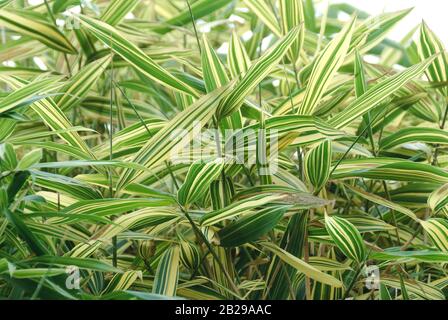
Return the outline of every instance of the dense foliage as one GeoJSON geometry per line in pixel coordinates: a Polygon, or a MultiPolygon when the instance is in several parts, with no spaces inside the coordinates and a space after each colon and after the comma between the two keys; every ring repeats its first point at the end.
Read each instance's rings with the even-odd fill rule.
{"type": "Polygon", "coordinates": [[[10,299],[147,299],[175,297],[197,299],[446,299],[448,282],[448,133],[446,129],[448,61],[442,43],[425,22],[405,35],[400,43],[387,39],[388,34],[411,10],[380,14],[376,18],[345,4],[332,4],[320,14],[311,0],[48,0],[34,6],[23,0],[4,0],[0,2],[0,221],[0,297],[10,299]],[[242,135],[247,138],[241,147],[244,162],[235,155],[233,141],[242,135]],[[198,142],[198,132],[211,134],[198,142]],[[189,146],[188,155],[177,152],[189,146]]]}

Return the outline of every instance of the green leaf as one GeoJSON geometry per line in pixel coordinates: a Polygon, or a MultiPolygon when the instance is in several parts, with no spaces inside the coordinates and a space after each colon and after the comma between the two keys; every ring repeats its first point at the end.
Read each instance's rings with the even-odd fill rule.
{"type": "Polygon", "coordinates": [[[219,177],[224,167],[224,158],[217,158],[216,160],[204,163],[202,160],[191,165],[188,172],[183,185],[178,192],[178,199],[180,204],[184,206],[192,204],[206,194],[209,189],[211,183],[219,177]]]}
{"type": "Polygon", "coordinates": [[[348,51],[356,20],[356,18],[352,18],[351,21],[346,24],[342,30],[324,49],[315,60],[311,75],[307,85],[304,98],[302,103],[299,107],[297,113],[301,115],[313,115],[317,109],[318,105],[330,82],[344,61],[345,56],[348,51]]]}
{"type": "MultiPolygon", "coordinates": [[[[133,162],[144,166],[148,169],[152,169],[157,165],[166,160],[170,155],[170,150],[172,154],[179,151],[193,139],[192,134],[194,123],[201,127],[205,126],[207,122],[211,119],[221,99],[227,95],[230,91],[231,87],[225,87],[216,90],[198,100],[187,109],[179,113],[170,121],[155,135],[146,143],[134,157],[133,162]]],[[[118,183],[117,188],[118,190],[126,186],[132,182],[137,182],[141,181],[141,172],[136,172],[130,168],[123,171],[118,183]]]]}
{"type": "Polygon", "coordinates": [[[314,147],[306,154],[305,161],[305,174],[308,180],[313,186],[317,194],[317,192],[324,187],[329,178],[331,165],[332,153],[331,140],[324,140],[323,142],[314,147]]]}
{"type": "Polygon", "coordinates": [[[67,84],[62,87],[60,91],[64,94],[53,99],[61,110],[66,111],[78,105],[89,92],[93,85],[98,81],[99,77],[105,73],[106,69],[111,61],[111,56],[106,56],[91,63],[82,68],[77,74],[73,76],[67,84]]]}
{"type": "Polygon", "coordinates": [[[382,139],[380,144],[380,148],[384,150],[391,149],[395,147],[406,143],[415,142],[421,142],[435,144],[448,144],[448,133],[440,129],[434,128],[415,127],[413,128],[404,128],[397,131],[387,136],[382,139]]]}
{"type": "Polygon", "coordinates": [[[448,212],[448,207],[447,209],[448,201],[448,184],[445,184],[430,194],[427,201],[428,205],[433,211],[435,213],[439,212],[441,209],[446,215],[448,212]]]}
{"type": "Polygon", "coordinates": [[[77,50],[65,36],[56,28],[52,25],[46,22],[45,17],[38,15],[34,12],[16,9],[0,9],[0,24],[8,28],[24,35],[29,36],[56,50],[71,54],[76,54],[77,50]]]}
{"type": "MultiPolygon", "coordinates": [[[[432,62],[429,66],[426,73],[431,82],[443,83],[448,81],[448,58],[443,44],[441,41],[427,25],[423,20],[421,25],[420,34],[420,41],[418,47],[418,52],[421,60],[429,59],[428,58],[437,54],[437,56],[432,62]]],[[[448,91],[445,86],[438,89],[446,96],[448,96],[448,91]]]]}
{"type": "Polygon", "coordinates": [[[101,21],[80,14],[77,18],[95,37],[106,45],[110,47],[110,49],[125,60],[137,70],[147,77],[148,79],[153,80],[175,90],[196,96],[197,96],[196,90],[175,77],[162,67],[156,63],[142,51],[139,47],[127,40],[123,34],[113,27],[101,21]]]}
{"type": "Polygon", "coordinates": [[[140,0],[112,0],[99,19],[112,26],[119,24],[128,13],[133,11],[138,4],[139,4],[140,0]]]}
{"type": "Polygon", "coordinates": [[[178,284],[179,270],[180,255],[178,246],[172,246],[166,250],[162,256],[158,265],[154,281],[152,293],[164,295],[169,296],[175,296],[178,284]]]}
{"type": "Polygon", "coordinates": [[[276,207],[268,207],[252,214],[247,215],[231,223],[219,231],[218,234],[220,241],[220,245],[226,247],[236,247],[241,245],[258,239],[274,228],[285,213],[288,210],[289,206],[278,206],[276,207]]]}
{"type": "Polygon", "coordinates": [[[357,188],[347,185],[343,185],[347,188],[359,196],[379,205],[384,206],[391,209],[401,213],[409,217],[415,221],[419,221],[419,220],[415,214],[410,210],[395,203],[391,201],[389,201],[381,197],[374,194],[369,193],[357,188]]]}
{"type": "Polygon", "coordinates": [[[366,249],[361,235],[354,225],[345,219],[340,217],[334,216],[325,215],[325,226],[332,239],[339,249],[348,257],[356,262],[360,263],[365,260],[366,254],[366,249]]]}
{"type": "MultiPolygon", "coordinates": [[[[199,19],[212,13],[218,10],[230,3],[233,0],[216,0],[212,1],[208,0],[198,0],[191,4],[191,10],[192,14],[195,19],[199,19]]],[[[152,30],[158,33],[165,34],[177,28],[174,27],[183,26],[191,22],[191,18],[190,13],[188,8],[186,8],[171,18],[163,22],[162,26],[158,26],[152,30]]]]}
{"type": "Polygon", "coordinates": [[[231,74],[234,79],[240,76],[245,74],[249,69],[252,63],[248,54],[241,40],[234,30],[232,33],[231,39],[229,43],[229,48],[227,58],[228,65],[230,69],[231,74]]]}
{"type": "Polygon", "coordinates": [[[448,251],[448,222],[446,219],[438,218],[432,218],[425,221],[419,221],[423,228],[427,233],[434,244],[440,251],[447,253],[448,251]]]}
{"type": "Polygon", "coordinates": [[[372,87],[360,97],[351,103],[328,122],[336,128],[343,128],[359,117],[366,113],[389,97],[414,78],[418,76],[428,67],[435,57],[432,57],[419,64],[415,65],[380,82],[372,87]]]}
{"type": "Polygon", "coordinates": [[[278,64],[293,42],[298,37],[301,27],[296,27],[280,40],[257,60],[252,65],[235,87],[228,97],[220,104],[217,111],[218,117],[220,119],[224,118],[240,108],[245,99],[257,86],[274,68],[278,64]]]}
{"type": "Polygon", "coordinates": [[[283,261],[308,277],[318,282],[329,285],[334,287],[339,288],[343,286],[342,282],[330,275],[323,272],[309,264],[291,254],[272,243],[264,242],[263,241],[262,246],[272,252],[277,256],[283,261]]]}
{"type": "Polygon", "coordinates": [[[245,215],[255,212],[254,211],[257,207],[261,207],[275,201],[279,201],[286,196],[281,194],[280,195],[259,195],[244,199],[234,203],[224,208],[204,215],[201,219],[201,226],[208,226],[216,224],[224,220],[230,219],[238,216],[245,215]]]}
{"type": "MultiPolygon", "coordinates": [[[[280,0],[278,3],[279,7],[279,11],[281,19],[281,29],[283,34],[286,34],[295,27],[299,26],[305,21],[303,3],[301,0],[280,0]]],[[[289,54],[290,59],[293,63],[297,62],[300,55],[305,37],[305,28],[303,27],[298,37],[291,47],[289,54]]]]}

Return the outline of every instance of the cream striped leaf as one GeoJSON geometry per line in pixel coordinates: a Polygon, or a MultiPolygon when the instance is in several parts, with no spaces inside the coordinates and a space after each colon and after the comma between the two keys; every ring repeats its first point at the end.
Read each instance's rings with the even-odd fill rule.
{"type": "Polygon", "coordinates": [[[114,220],[113,223],[100,232],[99,237],[100,241],[108,241],[114,237],[127,230],[138,230],[159,225],[166,222],[174,223],[181,217],[174,209],[167,207],[160,207],[147,207],[121,216],[114,220]]]}
{"type": "MultiPolygon", "coordinates": [[[[281,29],[283,34],[286,34],[295,27],[300,26],[305,21],[304,14],[304,10],[302,0],[279,0],[278,4],[279,6],[279,11],[281,19],[281,29]]],[[[292,62],[296,63],[300,55],[305,37],[305,28],[301,28],[301,31],[298,37],[291,46],[290,50],[288,54],[292,62]]]]}
{"type": "Polygon", "coordinates": [[[108,285],[104,291],[103,290],[102,295],[113,292],[118,291],[125,291],[129,289],[138,279],[142,280],[143,276],[142,271],[126,271],[126,272],[118,274],[115,275],[110,281],[108,285]]]}
{"type": "Polygon", "coordinates": [[[432,218],[425,221],[420,221],[420,223],[434,244],[440,251],[444,252],[448,252],[448,222],[446,219],[438,218],[432,218]]]}
{"type": "Polygon", "coordinates": [[[183,239],[182,240],[180,244],[180,259],[183,265],[187,268],[191,270],[195,270],[200,267],[201,259],[201,255],[197,245],[187,240],[183,239]]]}
{"type": "MultiPolygon", "coordinates": [[[[50,77],[43,79],[38,79],[34,81],[24,85],[24,86],[15,90],[1,100],[0,110],[0,114],[7,112],[21,106],[40,100],[45,99],[44,93],[48,93],[61,86],[58,82],[62,80],[62,77],[50,77]]],[[[2,79],[0,75],[0,80],[2,79]]]]}
{"type": "MultiPolygon", "coordinates": [[[[330,179],[340,179],[357,177],[361,177],[371,179],[416,182],[422,182],[444,184],[448,182],[448,173],[444,170],[427,164],[408,161],[393,161],[392,159],[391,163],[370,168],[368,167],[369,163],[365,163],[361,162],[361,166],[365,166],[364,169],[360,167],[354,169],[343,169],[340,171],[336,170],[330,179]]],[[[352,165],[356,163],[356,161],[351,161],[352,165]]]]}
{"type": "Polygon", "coordinates": [[[444,214],[448,216],[448,184],[446,184],[441,187],[433,192],[432,192],[428,198],[428,206],[432,209],[434,213],[436,213],[442,210],[444,214]]]}
{"type": "Polygon", "coordinates": [[[110,4],[102,14],[100,18],[103,21],[112,26],[119,24],[125,17],[129,13],[133,11],[138,4],[139,4],[140,0],[112,0],[110,4]]]}
{"type": "Polygon", "coordinates": [[[251,241],[254,241],[266,234],[276,226],[281,218],[282,218],[290,206],[277,206],[273,207],[268,207],[252,214],[247,215],[231,223],[220,230],[218,234],[220,241],[220,245],[226,247],[236,247],[251,241]]]}
{"type": "Polygon", "coordinates": [[[353,187],[349,185],[345,184],[344,186],[359,196],[379,205],[384,206],[391,209],[401,213],[409,217],[415,221],[420,221],[417,217],[411,210],[397,204],[391,201],[389,201],[381,197],[374,194],[369,193],[357,188],[353,187]]]}
{"type": "MultiPolygon", "coordinates": [[[[176,155],[172,152],[180,151],[185,145],[189,144],[192,138],[193,125],[196,124],[202,127],[211,119],[220,100],[230,92],[231,87],[227,86],[216,90],[204,96],[198,100],[187,109],[179,113],[170,121],[146,143],[134,157],[133,162],[145,166],[148,170],[165,161],[170,155],[176,155]]],[[[135,172],[133,169],[125,169],[122,173],[117,185],[117,189],[119,190],[132,182],[140,182],[142,171],[135,172]]]]}
{"type": "Polygon", "coordinates": [[[282,58],[298,35],[299,35],[301,27],[296,27],[280,40],[270,49],[266,52],[256,61],[252,65],[244,76],[237,84],[229,96],[229,97],[222,101],[217,111],[218,117],[221,119],[231,114],[241,106],[245,99],[258,85],[276,66],[282,58]]]}
{"type": "Polygon", "coordinates": [[[396,289],[403,290],[403,285],[410,297],[411,296],[418,299],[433,300],[445,300],[445,295],[441,290],[434,286],[428,284],[424,282],[413,279],[405,280],[401,283],[400,279],[390,277],[389,275],[385,277],[381,277],[381,284],[392,287],[396,289]]]}
{"type": "Polygon", "coordinates": [[[201,226],[208,226],[216,224],[224,220],[231,219],[238,216],[249,214],[254,212],[257,207],[261,207],[273,202],[278,201],[286,196],[283,194],[277,194],[271,195],[261,194],[245,199],[241,200],[230,205],[222,209],[214,211],[210,213],[205,214],[201,219],[201,226]]]}
{"type": "Polygon", "coordinates": [[[224,158],[217,158],[216,160],[204,163],[202,160],[191,165],[184,182],[178,192],[178,200],[181,205],[190,205],[201,198],[207,193],[212,182],[218,178],[224,168],[224,158]]]}
{"type": "Polygon", "coordinates": [[[104,74],[111,60],[111,56],[107,56],[91,63],[84,67],[75,75],[69,81],[60,91],[64,93],[63,95],[54,97],[53,99],[60,109],[64,111],[68,110],[78,105],[81,101],[89,92],[91,88],[98,80],[100,76],[104,74]]]}
{"type": "Polygon", "coordinates": [[[242,42],[237,33],[234,30],[232,33],[231,39],[229,42],[229,47],[227,59],[228,65],[233,79],[243,75],[248,71],[252,63],[248,54],[242,42]]]}
{"type": "Polygon", "coordinates": [[[364,243],[361,235],[354,225],[345,219],[341,217],[335,216],[330,216],[326,214],[325,217],[325,226],[327,231],[338,248],[349,258],[359,263],[360,263],[365,259],[366,255],[366,251],[364,243]]]}
{"type": "Polygon", "coordinates": [[[154,280],[153,288],[152,293],[159,294],[169,296],[175,296],[177,288],[178,282],[179,270],[180,256],[179,247],[176,245],[168,248],[163,254],[159,262],[154,280]]]}
{"type": "Polygon", "coordinates": [[[382,139],[380,144],[380,148],[384,150],[390,149],[403,144],[411,142],[421,142],[433,144],[441,144],[445,145],[448,144],[448,133],[443,130],[435,128],[415,127],[410,128],[404,128],[397,131],[382,139]]]}
{"type": "Polygon", "coordinates": [[[249,10],[255,14],[276,36],[281,37],[282,35],[282,31],[280,26],[278,20],[268,4],[266,0],[243,0],[245,5],[249,8],[249,10]]]}
{"type": "Polygon", "coordinates": [[[349,23],[347,23],[341,31],[323,50],[316,59],[306,89],[302,104],[298,107],[298,114],[303,115],[311,115],[315,112],[322,97],[329,85],[332,79],[342,64],[348,51],[356,20],[354,16],[349,23]]]}
{"type": "MultiPolygon", "coordinates": [[[[427,25],[423,20],[421,25],[420,32],[420,40],[418,43],[418,52],[421,59],[424,60],[436,54],[439,54],[430,65],[428,68],[426,73],[428,77],[432,82],[436,82],[443,83],[448,81],[448,59],[446,51],[443,44],[440,40],[434,33],[427,25]]],[[[441,87],[440,90],[445,96],[448,96],[448,89],[445,87],[441,87]]]]}
{"type": "MultiPolygon", "coordinates": [[[[49,127],[58,134],[58,136],[72,146],[77,148],[91,158],[95,158],[94,154],[90,150],[88,146],[76,131],[71,131],[73,126],[65,115],[56,105],[50,97],[41,101],[37,101],[30,106],[40,117],[45,123],[49,127]]],[[[0,79],[4,81],[15,90],[20,89],[27,85],[26,81],[16,78],[9,77],[7,78],[0,76],[0,79]]]]}
{"type": "Polygon", "coordinates": [[[276,245],[268,242],[264,242],[260,244],[266,249],[272,252],[279,258],[284,262],[291,266],[308,277],[318,282],[339,288],[343,286],[342,282],[331,275],[323,272],[318,269],[286,251],[282,249],[276,245]]]}
{"type": "Polygon", "coordinates": [[[33,14],[28,11],[16,9],[0,9],[0,24],[23,35],[29,36],[56,50],[70,54],[74,54],[78,51],[65,36],[56,28],[52,25],[46,22],[46,18],[43,16],[38,18],[33,11],[33,14]]]}
{"type": "Polygon", "coordinates": [[[382,102],[390,96],[399,90],[410,81],[420,75],[428,67],[435,57],[431,57],[423,62],[413,66],[387,79],[382,81],[371,88],[359,98],[355,100],[342,111],[335,115],[329,122],[332,125],[337,128],[342,128],[348,125],[361,116],[382,102]]]}
{"type": "Polygon", "coordinates": [[[106,45],[110,47],[112,51],[119,55],[145,76],[175,90],[196,96],[199,96],[196,90],[172,75],[166,70],[156,63],[134,44],[126,39],[125,36],[113,27],[101,21],[82,15],[77,16],[77,18],[93,35],[106,45]]]}
{"type": "Polygon", "coordinates": [[[201,58],[204,79],[205,85],[207,92],[211,92],[216,89],[223,86],[229,82],[229,79],[227,75],[226,70],[224,66],[220,61],[218,56],[211,46],[205,34],[204,34],[202,39],[203,47],[201,58]]]}
{"type": "Polygon", "coordinates": [[[71,217],[67,218],[56,218],[51,220],[52,223],[64,223],[68,221],[76,220],[76,215],[94,215],[98,217],[117,215],[125,213],[139,208],[162,207],[170,204],[170,201],[163,200],[131,198],[132,199],[108,199],[86,200],[80,201],[62,210],[63,214],[71,217]]]}
{"type": "Polygon", "coordinates": [[[305,164],[304,168],[307,179],[311,184],[314,187],[315,193],[319,192],[325,185],[329,179],[330,173],[332,154],[332,148],[331,141],[326,139],[313,148],[307,152],[305,159],[305,164]]]}

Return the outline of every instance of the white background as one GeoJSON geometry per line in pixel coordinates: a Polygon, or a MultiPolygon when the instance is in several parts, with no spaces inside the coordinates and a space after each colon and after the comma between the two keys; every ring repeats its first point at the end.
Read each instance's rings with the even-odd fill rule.
{"type": "MultiPolygon", "coordinates": [[[[389,36],[391,39],[399,41],[408,32],[417,25],[424,19],[428,25],[437,35],[448,48],[448,0],[337,0],[329,0],[330,4],[337,3],[347,3],[356,7],[373,15],[382,13],[383,12],[391,12],[413,7],[414,8],[411,13],[398,24],[392,31],[389,36]]],[[[327,3],[325,0],[320,2],[320,5],[327,3]]]]}
{"type": "MultiPolygon", "coordinates": [[[[390,38],[399,41],[403,36],[424,19],[430,28],[435,32],[445,45],[448,48],[448,0],[321,0],[317,0],[319,10],[328,3],[347,3],[356,7],[373,15],[382,13],[400,10],[413,7],[413,11],[390,33],[390,38]]],[[[33,4],[42,3],[44,0],[27,0],[33,4]]]]}

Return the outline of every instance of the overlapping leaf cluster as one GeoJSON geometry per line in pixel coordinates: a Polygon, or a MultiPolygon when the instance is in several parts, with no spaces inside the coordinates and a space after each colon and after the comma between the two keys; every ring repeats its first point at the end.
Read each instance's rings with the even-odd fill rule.
{"type": "Polygon", "coordinates": [[[424,22],[397,42],[388,39],[388,34],[411,10],[386,13],[373,17],[346,4],[332,4],[320,14],[312,0],[177,0],[45,1],[32,7],[27,1],[0,0],[0,88],[0,297],[12,299],[147,299],[176,297],[190,299],[446,299],[448,283],[448,162],[447,103],[448,57],[442,43],[424,22]],[[227,152],[233,140],[223,133],[230,129],[239,134],[267,129],[279,132],[277,145],[268,135],[256,134],[254,140],[270,157],[266,163],[256,150],[245,155],[255,161],[241,164],[227,152]],[[217,131],[211,143],[191,143],[198,128],[217,131]],[[173,152],[191,144],[193,148],[191,162],[173,160],[173,152]],[[206,161],[197,157],[204,153],[212,157],[206,161]]]}

